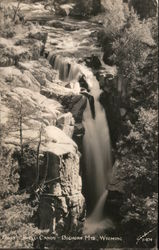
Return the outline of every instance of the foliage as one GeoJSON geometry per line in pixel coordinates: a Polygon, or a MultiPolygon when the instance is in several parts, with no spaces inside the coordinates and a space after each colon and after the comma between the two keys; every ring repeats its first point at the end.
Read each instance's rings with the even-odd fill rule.
{"type": "Polygon", "coordinates": [[[35,227],[33,223],[31,223],[31,219],[36,208],[31,207],[28,201],[27,200],[29,195],[25,194],[21,195],[13,195],[9,196],[4,200],[0,203],[0,215],[1,225],[0,232],[1,232],[0,236],[1,248],[5,247],[6,248],[32,248],[34,240],[37,238],[40,233],[41,233],[39,229],[35,227]]]}
{"type": "Polygon", "coordinates": [[[29,144],[25,144],[23,150],[23,158],[21,158],[21,154],[17,149],[17,152],[14,152],[15,158],[18,160],[20,168],[19,170],[20,172],[20,188],[22,189],[26,188],[32,190],[35,188],[34,186],[40,182],[41,182],[44,177],[45,166],[43,165],[45,164],[44,157],[43,155],[37,155],[37,151],[29,146],[29,144]],[[39,169],[37,169],[37,157],[38,159],[38,163],[39,169]],[[38,176],[38,180],[37,178],[38,176]]]}
{"type": "Polygon", "coordinates": [[[13,153],[12,149],[8,149],[8,150],[3,146],[1,147],[0,164],[0,181],[1,185],[0,192],[0,198],[4,198],[8,195],[9,195],[18,191],[19,185],[18,187],[19,178],[18,169],[18,165],[16,161],[12,158],[13,153]]]}
{"type": "Polygon", "coordinates": [[[128,199],[123,205],[121,210],[124,215],[124,219],[123,219],[122,223],[125,224],[131,220],[137,221],[141,224],[148,230],[152,229],[154,227],[156,227],[157,219],[157,193],[155,193],[151,195],[153,196],[139,199],[138,197],[133,194],[131,194],[131,199],[128,199]],[[144,221],[143,218],[146,218],[144,221]],[[132,204],[133,201],[133,206],[132,204]]]}
{"type": "MultiPolygon", "coordinates": [[[[157,184],[158,166],[157,143],[157,110],[139,108],[138,111],[136,108],[135,113],[139,116],[137,120],[133,125],[130,120],[125,120],[125,122],[129,131],[128,135],[122,136],[120,140],[117,145],[117,152],[118,164],[117,173],[116,173],[124,184],[124,201],[121,207],[121,211],[120,212],[123,217],[121,228],[122,235],[129,234],[126,236],[127,242],[130,242],[133,238],[132,247],[134,247],[136,243],[136,237],[143,234],[146,230],[146,232],[155,228],[156,231],[157,221],[157,206],[158,202],[157,197],[157,184]],[[129,233],[133,230],[133,234],[129,233]]],[[[155,236],[153,236],[153,243],[154,245],[155,236]]]]}
{"type": "Polygon", "coordinates": [[[20,23],[18,22],[23,23],[24,21],[24,17],[20,10],[20,5],[21,1],[18,1],[16,6],[5,6],[5,4],[4,3],[0,3],[0,36],[4,37],[5,38],[12,38],[15,34],[15,24],[20,23]]]}
{"type": "Polygon", "coordinates": [[[129,19],[129,25],[122,30],[120,34],[115,40],[112,47],[114,52],[111,58],[118,67],[119,73],[122,77],[123,78],[132,83],[133,83],[133,79],[135,81],[138,74],[141,69],[144,65],[146,59],[149,53],[149,47],[154,46],[155,44],[151,34],[151,32],[148,26],[146,21],[140,21],[135,13],[131,12],[129,19]]]}
{"type": "Polygon", "coordinates": [[[128,8],[126,12],[126,5],[124,5],[122,0],[102,0],[102,5],[104,9],[104,30],[108,37],[109,36],[115,36],[117,35],[117,31],[118,33],[124,25],[126,21],[126,17],[125,16],[128,10],[128,8]]]}
{"type": "Polygon", "coordinates": [[[121,99],[119,108],[124,108],[127,112],[121,119],[121,134],[116,145],[116,174],[122,183],[124,194],[123,203],[120,210],[120,214],[123,218],[120,227],[120,232],[126,241],[124,244],[130,247],[145,247],[149,248],[155,246],[156,231],[157,223],[157,191],[158,155],[157,140],[158,136],[157,129],[157,121],[158,117],[157,108],[157,82],[158,78],[157,73],[158,62],[157,53],[157,18],[145,20],[140,20],[137,15],[133,10],[129,11],[126,5],[121,1],[102,0],[105,11],[103,20],[104,24],[103,34],[99,36],[104,52],[104,61],[109,64],[109,62],[115,64],[118,70],[118,75],[122,82],[126,94],[118,97],[121,99]],[[148,237],[153,237],[153,242],[140,242],[139,246],[136,240],[140,235],[145,239],[144,232],[148,233],[148,237]]]}
{"type": "Polygon", "coordinates": [[[9,7],[7,8],[1,4],[0,7],[0,36],[4,37],[5,38],[12,38],[15,34],[15,30],[14,25],[12,21],[12,15],[11,8],[9,7]]]}
{"type": "Polygon", "coordinates": [[[18,165],[17,161],[13,158],[13,149],[8,150],[3,146],[0,158],[0,199],[1,197],[0,206],[0,219],[1,223],[0,232],[0,243],[1,241],[0,247],[11,248],[32,248],[35,240],[41,233],[39,229],[34,226],[32,217],[37,209],[37,202],[34,202],[34,206],[31,205],[30,200],[30,195],[26,193],[20,195],[18,194],[19,186],[19,180],[18,165]]]}
{"type": "Polygon", "coordinates": [[[74,16],[85,17],[90,17],[91,15],[95,15],[99,13],[101,11],[101,7],[100,0],[86,0],[88,1],[82,0],[77,0],[75,3],[75,7],[74,7],[72,12],[74,16]]]}
{"type": "Polygon", "coordinates": [[[157,191],[158,155],[157,138],[158,140],[157,123],[158,116],[157,109],[157,58],[156,54],[157,46],[154,41],[155,36],[153,32],[156,25],[153,20],[145,21],[139,21],[136,15],[133,14],[129,25],[122,31],[122,35],[114,43],[114,57],[115,61],[118,65],[119,72],[127,84],[127,114],[122,121],[123,132],[117,144],[117,155],[118,161],[117,174],[123,183],[124,195],[124,200],[120,212],[123,217],[121,225],[121,233],[126,237],[129,247],[137,247],[136,238],[140,235],[144,235],[144,232],[148,232],[148,237],[152,237],[154,241],[148,243],[144,242],[144,247],[148,248],[155,245],[155,235],[157,224],[157,191]]]}
{"type": "MultiPolygon", "coordinates": [[[[0,240],[1,244],[0,247],[15,248],[32,248],[35,241],[43,232],[36,227],[35,228],[33,216],[36,212],[38,204],[38,200],[35,200],[35,189],[37,189],[38,185],[34,188],[29,189],[30,194],[24,193],[26,189],[28,192],[28,187],[31,187],[34,183],[38,182],[41,177],[37,171],[37,165],[38,169],[42,166],[43,160],[39,153],[41,140],[37,135],[34,149],[29,147],[30,141],[25,144],[23,139],[26,126],[27,124],[29,127],[29,118],[34,115],[33,108],[31,108],[24,102],[22,106],[18,101],[13,103],[10,102],[10,114],[8,122],[8,127],[1,123],[1,139],[0,170],[0,196],[1,200],[0,205],[0,218],[1,222],[0,233],[0,240]],[[17,140],[19,135],[19,144],[21,147],[17,146],[17,150],[14,146],[5,146],[4,137],[13,135],[15,132],[17,140]],[[20,130],[21,134],[18,134],[20,130]],[[25,190],[21,190],[23,187],[25,190]],[[32,196],[32,199],[29,197],[32,196]]],[[[45,173],[41,173],[42,177],[45,173]]]]}

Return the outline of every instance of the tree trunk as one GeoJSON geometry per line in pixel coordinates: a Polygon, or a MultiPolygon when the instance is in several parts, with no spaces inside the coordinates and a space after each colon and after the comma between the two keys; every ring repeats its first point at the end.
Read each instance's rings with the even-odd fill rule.
{"type": "Polygon", "coordinates": [[[22,103],[20,107],[19,123],[19,127],[20,139],[20,143],[21,155],[21,159],[23,159],[23,133],[22,124],[23,120],[22,115],[22,103]]]}
{"type": "Polygon", "coordinates": [[[42,132],[42,127],[41,125],[39,136],[39,140],[37,148],[37,156],[36,167],[37,171],[36,184],[37,187],[39,180],[39,169],[40,171],[39,164],[39,155],[41,142],[42,132]]]}

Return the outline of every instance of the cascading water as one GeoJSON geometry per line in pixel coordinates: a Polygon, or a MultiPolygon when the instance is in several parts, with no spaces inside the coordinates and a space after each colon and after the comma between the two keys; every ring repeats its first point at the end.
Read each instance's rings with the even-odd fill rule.
{"type": "Polygon", "coordinates": [[[85,134],[83,140],[83,154],[86,170],[86,176],[87,196],[89,201],[89,205],[92,209],[92,213],[87,219],[85,223],[84,229],[84,233],[91,234],[102,231],[108,227],[112,227],[112,222],[108,219],[104,218],[103,211],[108,192],[107,188],[110,178],[112,166],[111,161],[111,148],[110,144],[109,131],[106,117],[104,109],[100,103],[99,99],[101,92],[99,87],[99,83],[96,78],[93,74],[85,65],[81,65],[75,62],[70,61],[69,58],[65,58],[59,55],[50,54],[48,58],[50,63],[54,69],[58,70],[59,74],[59,78],[64,81],[74,82],[79,85],[78,79],[83,75],[85,76],[88,85],[91,90],[91,94],[94,99],[94,106],[95,114],[92,114],[92,109],[88,100],[87,106],[84,112],[83,119],[83,123],[85,130],[85,134]]]}
{"type": "Polygon", "coordinates": [[[67,59],[59,55],[55,55],[50,53],[48,59],[50,63],[56,71],[57,69],[59,73],[59,78],[64,81],[78,81],[79,78],[81,74],[80,65],[79,65],[76,63],[71,62],[67,57],[67,59]]]}
{"type": "Polygon", "coordinates": [[[99,87],[99,84],[95,77],[92,80],[92,85],[91,93],[94,98],[95,117],[93,117],[91,112],[91,108],[88,101],[83,118],[83,122],[85,129],[85,133],[83,141],[83,149],[84,159],[86,171],[86,178],[87,196],[89,201],[89,205],[92,209],[91,215],[87,218],[84,229],[84,233],[91,234],[99,232],[113,225],[109,220],[104,218],[103,211],[108,192],[107,189],[111,175],[112,164],[111,161],[111,148],[110,144],[109,131],[106,118],[105,112],[102,106],[99,101],[99,98],[101,91],[99,87]]]}

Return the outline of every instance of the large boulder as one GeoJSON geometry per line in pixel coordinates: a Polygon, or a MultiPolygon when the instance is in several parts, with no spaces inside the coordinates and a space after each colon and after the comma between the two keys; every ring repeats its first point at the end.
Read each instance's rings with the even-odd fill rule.
{"type": "Polygon", "coordinates": [[[62,107],[60,103],[54,100],[48,99],[44,96],[37,92],[21,87],[17,87],[9,91],[8,88],[3,88],[3,95],[1,99],[2,104],[5,109],[5,118],[4,118],[8,131],[8,136],[5,138],[5,142],[9,144],[19,145],[19,126],[15,127],[14,131],[12,131],[12,126],[14,127],[18,121],[19,117],[17,111],[21,109],[21,114],[23,120],[24,117],[23,126],[24,129],[23,134],[24,139],[30,137],[31,140],[37,137],[39,132],[38,131],[42,124],[45,126],[51,125],[55,125],[58,116],[61,115],[61,109],[62,107]],[[32,133],[31,131],[32,128],[32,133]]]}
{"type": "MultiPolygon", "coordinates": [[[[57,233],[60,235],[67,231],[70,234],[82,227],[81,217],[84,212],[84,198],[82,194],[82,183],[81,178],[79,174],[79,157],[80,157],[76,143],[70,138],[61,130],[54,126],[46,126],[42,132],[41,142],[40,147],[40,158],[43,162],[41,166],[44,170],[40,168],[40,173],[46,171],[46,177],[45,181],[46,185],[46,191],[42,196],[40,202],[38,214],[39,218],[39,225],[40,229],[48,229],[52,232],[57,233]]],[[[39,139],[39,133],[35,125],[32,129],[23,131],[23,142],[29,143],[32,154],[37,152],[37,147],[39,139]]],[[[25,183],[31,185],[30,180],[34,181],[36,176],[33,170],[25,172],[25,183]]],[[[11,146],[15,147],[15,138],[18,138],[18,133],[14,131],[14,136],[9,138],[9,140],[4,141],[11,146]]],[[[17,147],[19,142],[17,141],[17,147]]]]}
{"type": "Polygon", "coordinates": [[[86,65],[89,67],[90,67],[94,69],[98,69],[97,70],[101,67],[101,63],[99,57],[96,55],[91,55],[91,57],[89,57],[85,58],[86,65]]]}
{"type": "Polygon", "coordinates": [[[64,131],[68,136],[72,138],[74,130],[74,119],[71,113],[69,111],[68,113],[62,114],[62,115],[58,117],[57,122],[57,127],[58,127],[64,131]]]}
{"type": "Polygon", "coordinates": [[[125,84],[122,80],[117,74],[117,70],[116,67],[114,67],[106,66],[106,68],[98,72],[98,76],[97,76],[100,83],[100,87],[104,90],[103,91],[100,96],[100,101],[102,104],[106,112],[110,133],[111,141],[113,146],[115,147],[117,141],[120,135],[121,131],[121,124],[122,118],[125,114],[125,110],[121,109],[125,107],[124,103],[123,103],[125,99],[124,95],[125,91],[125,84]]]}
{"type": "Polygon", "coordinates": [[[68,109],[72,114],[74,118],[76,123],[81,123],[82,121],[82,119],[83,113],[87,103],[87,98],[81,94],[80,95],[64,96],[62,100],[62,105],[68,109]]]}
{"type": "Polygon", "coordinates": [[[3,81],[5,85],[5,87],[13,88],[20,87],[27,88],[34,91],[40,91],[40,85],[39,83],[30,72],[31,71],[25,70],[27,71],[22,71],[14,66],[9,66],[11,67],[1,67],[0,69],[1,81],[3,81]]]}
{"type": "Polygon", "coordinates": [[[41,85],[39,86],[44,86],[48,83],[57,82],[56,77],[57,79],[57,72],[53,70],[51,66],[48,61],[48,60],[41,58],[43,59],[36,60],[32,60],[25,62],[20,62],[18,63],[18,67],[21,71],[25,73],[25,72],[29,71],[32,75],[38,82],[41,85]]]}
{"type": "Polygon", "coordinates": [[[77,230],[81,225],[80,218],[83,213],[84,205],[84,199],[81,192],[82,186],[81,178],[79,175],[79,156],[76,144],[63,132],[59,129],[52,126],[50,126],[45,128],[45,142],[42,146],[42,150],[47,153],[48,161],[47,184],[48,182],[48,193],[44,195],[41,201],[39,209],[40,229],[48,229],[62,235],[64,231],[65,232],[73,233],[73,230],[77,230]],[[48,213],[50,218],[48,221],[48,213]]]}
{"type": "Polygon", "coordinates": [[[83,96],[81,96],[80,100],[78,102],[74,103],[74,100],[72,100],[74,104],[71,110],[70,110],[73,115],[74,119],[75,117],[76,122],[81,122],[83,113],[85,109],[87,101],[87,99],[83,96]]]}

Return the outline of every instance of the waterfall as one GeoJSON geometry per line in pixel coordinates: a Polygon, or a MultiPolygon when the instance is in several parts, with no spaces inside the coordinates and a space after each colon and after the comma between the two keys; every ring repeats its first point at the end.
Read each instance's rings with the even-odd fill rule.
{"type": "Polygon", "coordinates": [[[83,64],[79,64],[71,59],[69,58],[65,58],[60,55],[56,55],[49,53],[48,59],[53,68],[59,72],[59,78],[64,81],[76,84],[79,83],[80,77],[84,76],[89,87],[91,91],[90,92],[94,99],[94,105],[93,110],[96,111],[92,113],[92,109],[90,105],[89,101],[87,101],[87,105],[83,117],[83,123],[85,130],[85,134],[83,140],[83,154],[86,170],[86,180],[87,194],[90,204],[89,204],[92,210],[92,214],[87,218],[84,228],[84,232],[91,234],[103,230],[112,225],[111,221],[103,216],[104,205],[108,194],[107,187],[109,183],[111,172],[112,167],[111,158],[111,148],[110,144],[109,131],[107,121],[104,109],[100,103],[99,99],[101,92],[98,81],[91,71],[83,64]]]}
{"type": "Polygon", "coordinates": [[[86,179],[87,195],[92,211],[91,215],[87,219],[85,225],[84,231],[90,234],[95,233],[111,225],[110,221],[108,219],[104,219],[103,214],[104,205],[107,197],[107,186],[109,182],[111,174],[112,165],[111,160],[111,150],[108,126],[104,109],[103,108],[99,101],[99,98],[101,91],[99,87],[99,84],[95,77],[92,80],[93,86],[90,93],[94,96],[95,115],[93,118],[89,103],[88,101],[87,106],[83,116],[83,122],[85,129],[85,134],[83,140],[83,149],[84,161],[86,170],[86,179]]]}
{"type": "Polygon", "coordinates": [[[89,235],[97,233],[103,233],[103,231],[107,229],[114,228],[114,226],[112,222],[109,218],[104,218],[103,213],[103,208],[108,194],[108,190],[105,190],[98,201],[92,214],[87,218],[85,223],[84,226],[83,233],[89,235]]]}
{"type": "Polygon", "coordinates": [[[60,55],[56,55],[52,53],[49,53],[48,58],[49,62],[52,66],[53,68],[59,72],[59,79],[68,82],[75,82],[77,83],[79,81],[80,77],[85,76],[87,83],[90,88],[92,87],[92,73],[84,64],[80,64],[75,61],[75,60],[68,58],[66,58],[60,55]]]}
{"type": "Polygon", "coordinates": [[[81,70],[80,65],[76,63],[68,59],[70,58],[65,58],[60,55],[55,55],[50,53],[50,56],[49,54],[48,59],[50,63],[53,67],[53,68],[59,72],[59,79],[65,81],[71,82],[72,81],[78,81],[79,78],[82,74],[81,70]]]}

